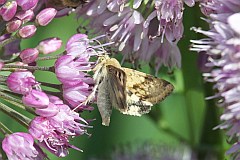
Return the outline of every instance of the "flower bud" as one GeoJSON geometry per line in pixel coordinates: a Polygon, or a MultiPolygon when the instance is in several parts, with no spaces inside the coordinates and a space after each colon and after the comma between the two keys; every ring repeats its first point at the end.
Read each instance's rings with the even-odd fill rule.
{"type": "Polygon", "coordinates": [[[62,42],[62,40],[58,38],[48,38],[50,39],[46,39],[42,41],[41,41],[37,47],[37,49],[38,49],[40,53],[47,54],[54,52],[61,48],[62,42]]]}
{"type": "Polygon", "coordinates": [[[17,10],[17,5],[16,1],[10,1],[12,2],[8,2],[3,5],[0,9],[0,15],[2,16],[3,20],[8,21],[12,19],[15,15],[17,10]]]}
{"type": "Polygon", "coordinates": [[[14,16],[21,20],[25,23],[33,19],[34,15],[34,14],[33,10],[29,10],[23,11],[24,10],[20,11],[14,16]]]}
{"type": "Polygon", "coordinates": [[[18,19],[15,19],[11,21],[6,24],[6,30],[10,33],[16,32],[21,26],[22,25],[22,21],[18,19]]]}
{"type": "Polygon", "coordinates": [[[28,64],[33,62],[37,59],[39,52],[36,48],[28,48],[26,49],[22,51],[21,50],[20,57],[21,59],[23,63],[24,63],[28,64]]]}
{"type": "Polygon", "coordinates": [[[14,72],[9,75],[6,82],[9,89],[15,93],[24,94],[26,94],[31,91],[33,86],[37,84],[38,84],[35,79],[35,78],[31,72],[27,71],[16,71],[18,72],[14,72]]]}
{"type": "Polygon", "coordinates": [[[48,97],[44,92],[36,90],[33,90],[26,95],[22,97],[23,104],[27,106],[35,108],[39,108],[41,109],[43,108],[47,108],[49,104],[49,99],[48,97]]]}
{"type": "Polygon", "coordinates": [[[57,13],[57,10],[53,8],[47,8],[43,10],[36,16],[36,23],[41,26],[45,26],[50,23],[57,13]]]}
{"type": "Polygon", "coordinates": [[[32,37],[35,33],[37,29],[34,25],[28,25],[23,27],[19,30],[18,35],[22,38],[28,38],[32,37]]]}
{"type": "Polygon", "coordinates": [[[18,5],[24,10],[27,10],[32,9],[37,5],[38,1],[39,0],[16,0],[18,5]]]}

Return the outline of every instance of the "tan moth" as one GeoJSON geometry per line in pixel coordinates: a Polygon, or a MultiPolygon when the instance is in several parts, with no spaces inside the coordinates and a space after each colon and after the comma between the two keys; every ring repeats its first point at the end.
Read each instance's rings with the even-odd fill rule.
{"type": "Polygon", "coordinates": [[[98,63],[94,69],[94,74],[95,88],[93,92],[97,92],[97,104],[102,120],[102,125],[109,126],[110,121],[110,117],[112,113],[112,109],[115,108],[124,114],[132,115],[137,116],[141,116],[142,114],[149,113],[153,105],[163,100],[174,90],[174,86],[170,83],[165,80],[158,78],[148,74],[131,69],[122,67],[117,60],[106,55],[100,57],[98,63]]]}
{"type": "Polygon", "coordinates": [[[88,2],[88,0],[48,0],[48,4],[51,5],[55,6],[56,7],[78,7],[78,6],[88,2]]]}

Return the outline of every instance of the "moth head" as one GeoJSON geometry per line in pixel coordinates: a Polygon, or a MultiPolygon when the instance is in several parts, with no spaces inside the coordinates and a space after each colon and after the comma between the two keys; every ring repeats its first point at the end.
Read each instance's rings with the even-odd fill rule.
{"type": "Polygon", "coordinates": [[[98,59],[98,63],[100,63],[107,60],[108,59],[109,59],[111,58],[107,55],[100,55],[98,59]]]}

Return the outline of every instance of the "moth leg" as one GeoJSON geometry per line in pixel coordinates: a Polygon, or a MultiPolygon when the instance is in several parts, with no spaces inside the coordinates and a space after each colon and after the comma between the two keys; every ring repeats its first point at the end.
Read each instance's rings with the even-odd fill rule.
{"type": "Polygon", "coordinates": [[[93,101],[93,100],[95,97],[96,93],[98,89],[99,84],[100,84],[103,79],[103,77],[99,75],[99,71],[97,71],[93,76],[93,78],[95,82],[94,88],[93,88],[91,93],[90,94],[86,99],[85,101],[81,103],[76,107],[72,110],[75,110],[81,106],[83,105],[87,105],[89,102],[93,101]]]}
{"type": "Polygon", "coordinates": [[[94,98],[96,94],[98,88],[98,84],[96,84],[93,89],[89,96],[87,97],[85,101],[81,103],[72,110],[75,110],[79,108],[79,107],[83,105],[87,105],[89,102],[93,101],[94,98]]]}

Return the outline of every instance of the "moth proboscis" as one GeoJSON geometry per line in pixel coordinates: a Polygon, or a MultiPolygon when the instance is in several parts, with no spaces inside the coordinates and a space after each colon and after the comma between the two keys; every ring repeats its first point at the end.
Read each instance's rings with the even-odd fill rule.
{"type": "Polygon", "coordinates": [[[114,58],[113,59],[106,55],[100,57],[96,66],[93,70],[94,74],[93,78],[95,82],[95,88],[93,92],[97,92],[97,104],[102,120],[102,125],[109,126],[110,121],[110,117],[112,113],[112,109],[115,108],[121,112],[121,113],[136,116],[140,116],[143,114],[149,113],[153,105],[165,99],[174,89],[173,85],[167,81],[142,72],[127,68],[121,67],[120,63],[114,58]]]}

